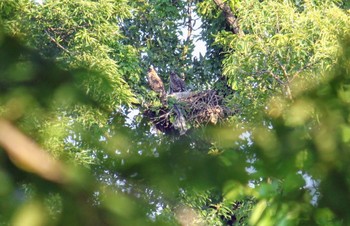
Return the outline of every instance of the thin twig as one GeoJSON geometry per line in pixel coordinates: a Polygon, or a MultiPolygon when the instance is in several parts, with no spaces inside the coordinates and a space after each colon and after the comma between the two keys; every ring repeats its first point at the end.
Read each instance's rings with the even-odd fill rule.
{"type": "Polygon", "coordinates": [[[279,77],[272,72],[273,71],[268,71],[269,74],[277,80],[277,82],[278,82],[283,85],[286,84],[279,78],[277,78],[279,77]]]}
{"type": "Polygon", "coordinates": [[[294,99],[293,98],[290,87],[290,79],[287,71],[285,66],[278,60],[276,59],[277,64],[279,65],[283,72],[283,74],[287,82],[285,83],[284,84],[284,85],[286,88],[287,95],[290,100],[294,99]]]}
{"type": "Polygon", "coordinates": [[[308,68],[313,67],[311,66],[315,65],[315,61],[314,63],[309,63],[304,66],[297,71],[290,80],[291,81],[293,81],[300,73],[308,68]]]}
{"type": "Polygon", "coordinates": [[[47,30],[45,30],[45,32],[48,36],[51,41],[53,42],[61,49],[65,52],[69,54],[70,56],[71,54],[71,52],[64,47],[59,43],[58,42],[58,41],[51,36],[47,30]]]}

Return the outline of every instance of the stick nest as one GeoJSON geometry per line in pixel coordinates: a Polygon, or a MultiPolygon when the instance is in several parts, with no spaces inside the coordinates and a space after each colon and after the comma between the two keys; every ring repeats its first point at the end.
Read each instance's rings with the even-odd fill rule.
{"type": "Polygon", "coordinates": [[[212,124],[216,124],[224,119],[228,116],[233,114],[236,112],[224,105],[224,98],[217,94],[216,90],[205,90],[207,91],[191,92],[180,92],[167,95],[167,104],[155,110],[151,108],[147,108],[144,112],[144,115],[150,119],[158,130],[166,133],[179,131],[183,135],[189,127],[198,127],[202,125],[212,124]]]}

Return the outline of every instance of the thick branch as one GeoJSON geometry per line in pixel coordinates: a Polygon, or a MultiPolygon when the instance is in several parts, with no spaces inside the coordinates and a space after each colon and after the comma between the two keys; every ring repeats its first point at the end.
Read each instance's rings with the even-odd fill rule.
{"type": "Polygon", "coordinates": [[[240,30],[237,17],[234,15],[230,7],[221,0],[213,0],[215,3],[223,13],[225,17],[226,21],[231,27],[234,34],[243,35],[242,31],[240,30]]]}
{"type": "Polygon", "coordinates": [[[0,117],[0,145],[4,150],[13,162],[19,167],[25,170],[36,174],[48,180],[58,183],[62,183],[66,180],[61,163],[51,157],[47,152],[42,149],[32,140],[25,135],[14,126],[8,121],[0,117]]]}
{"type": "Polygon", "coordinates": [[[173,93],[168,95],[168,97],[172,97],[178,100],[181,99],[187,98],[192,96],[196,94],[196,92],[184,91],[186,92],[179,92],[173,93]]]}
{"type": "Polygon", "coordinates": [[[187,35],[185,41],[184,47],[183,48],[183,52],[181,58],[181,60],[185,60],[188,53],[188,51],[190,44],[194,24],[192,22],[193,18],[192,17],[192,6],[193,0],[187,0],[187,21],[185,21],[185,25],[187,26],[187,35]]]}
{"type": "Polygon", "coordinates": [[[190,42],[193,29],[192,20],[192,0],[189,0],[188,3],[187,13],[188,17],[187,26],[187,35],[186,40],[187,44],[190,42]]]}

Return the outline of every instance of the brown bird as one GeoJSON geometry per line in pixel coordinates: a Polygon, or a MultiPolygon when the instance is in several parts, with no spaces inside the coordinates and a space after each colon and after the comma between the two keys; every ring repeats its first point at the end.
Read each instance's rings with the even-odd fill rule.
{"type": "Polygon", "coordinates": [[[148,75],[147,73],[148,78],[148,82],[152,90],[158,93],[159,93],[160,98],[162,102],[165,100],[165,96],[166,94],[163,82],[162,82],[161,78],[160,78],[155,70],[152,65],[151,65],[148,71],[148,75]]]}
{"type": "Polygon", "coordinates": [[[176,72],[171,72],[170,75],[170,93],[181,92],[185,91],[186,87],[185,89],[185,84],[184,80],[183,80],[174,73],[176,72]]]}

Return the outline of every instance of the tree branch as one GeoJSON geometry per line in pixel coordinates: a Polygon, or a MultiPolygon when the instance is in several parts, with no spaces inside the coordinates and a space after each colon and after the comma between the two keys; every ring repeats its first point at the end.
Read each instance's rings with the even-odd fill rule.
{"type": "Polygon", "coordinates": [[[243,35],[243,33],[240,28],[239,26],[237,17],[234,15],[230,7],[225,3],[221,0],[213,0],[215,3],[223,13],[225,17],[226,21],[230,26],[232,29],[233,33],[239,35],[243,35]]]}
{"type": "Polygon", "coordinates": [[[290,78],[286,68],[279,60],[276,60],[281,69],[282,69],[284,77],[285,77],[286,81],[286,83],[284,84],[286,88],[287,95],[290,100],[293,100],[293,98],[290,86],[290,78]]]}
{"type": "Polygon", "coordinates": [[[181,60],[185,60],[188,53],[189,45],[190,47],[191,38],[193,30],[193,27],[194,25],[192,21],[193,21],[192,12],[192,6],[193,0],[187,0],[187,17],[185,20],[187,19],[188,20],[184,22],[187,27],[187,33],[184,44],[183,48],[183,52],[181,58],[181,60]]]}
{"type": "Polygon", "coordinates": [[[71,52],[64,47],[59,43],[58,44],[57,40],[52,37],[46,29],[45,32],[48,36],[50,40],[56,44],[61,50],[62,48],[62,50],[70,55],[71,55],[71,52]]]}
{"type": "Polygon", "coordinates": [[[298,77],[299,74],[305,70],[315,65],[317,63],[313,62],[315,63],[309,63],[300,68],[293,76],[290,80],[291,81],[292,81],[297,77],[298,77]]]}
{"type": "Polygon", "coordinates": [[[48,180],[58,183],[62,183],[66,180],[64,172],[64,168],[62,164],[58,161],[52,158],[48,153],[48,152],[39,147],[35,142],[25,135],[7,120],[0,117],[0,145],[4,150],[16,166],[25,170],[36,174],[48,180]]]}
{"type": "Polygon", "coordinates": [[[271,71],[267,70],[266,72],[270,74],[279,84],[284,85],[284,82],[280,79],[279,79],[277,75],[276,75],[271,71]]]}
{"type": "Polygon", "coordinates": [[[187,25],[187,33],[186,42],[189,43],[190,41],[193,29],[192,20],[192,0],[188,0],[187,11],[188,18],[187,25]]]}

